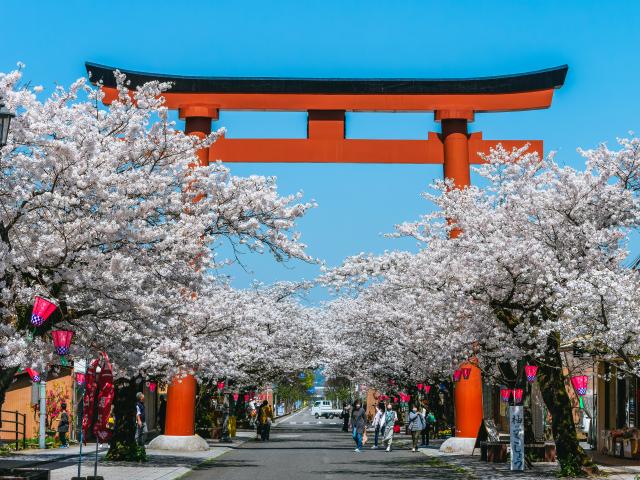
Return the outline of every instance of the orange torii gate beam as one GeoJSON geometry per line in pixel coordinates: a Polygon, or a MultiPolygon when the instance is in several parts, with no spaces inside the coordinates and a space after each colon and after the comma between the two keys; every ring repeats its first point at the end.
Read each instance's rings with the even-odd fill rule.
{"type": "MultiPolygon", "coordinates": [[[[334,79],[211,77],[179,76],[145,73],[118,69],[126,75],[132,89],[148,81],[170,81],[173,85],[164,95],[167,108],[179,110],[180,118],[185,118],[185,132],[200,136],[210,133],[212,120],[217,119],[221,110],[274,111],[306,111],[308,115],[307,139],[220,139],[207,151],[199,152],[202,165],[217,160],[225,162],[398,163],[415,164],[442,164],[445,177],[453,180],[457,187],[470,186],[470,164],[481,163],[479,153],[487,153],[500,142],[507,149],[529,145],[531,150],[543,155],[543,142],[539,140],[484,140],[481,133],[468,134],[468,123],[474,120],[475,113],[544,109],[550,107],[555,90],[564,84],[568,66],[563,66],[521,74],[465,79],[334,79]],[[442,123],[442,133],[429,132],[426,140],[345,139],[345,112],[434,112],[435,120],[442,123]]],[[[455,391],[456,437],[475,438],[482,419],[482,383],[479,369],[470,363],[472,371],[470,378],[457,383],[455,391]]],[[[195,398],[193,389],[173,383],[170,393],[167,415],[167,434],[181,436],[193,431],[193,419],[185,418],[177,424],[170,418],[192,416],[192,410],[182,410],[185,399],[190,406],[195,398]]],[[[85,66],[93,82],[102,81],[106,104],[116,99],[114,68],[87,62],[85,66]]]]}

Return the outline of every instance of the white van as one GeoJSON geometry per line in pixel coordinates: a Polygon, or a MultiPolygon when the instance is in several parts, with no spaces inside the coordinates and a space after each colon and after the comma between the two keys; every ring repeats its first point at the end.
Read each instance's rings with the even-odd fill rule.
{"type": "Polygon", "coordinates": [[[316,420],[320,417],[328,418],[332,418],[336,417],[340,415],[342,411],[341,409],[334,409],[331,401],[327,400],[316,400],[311,408],[311,414],[315,416],[316,420]]]}

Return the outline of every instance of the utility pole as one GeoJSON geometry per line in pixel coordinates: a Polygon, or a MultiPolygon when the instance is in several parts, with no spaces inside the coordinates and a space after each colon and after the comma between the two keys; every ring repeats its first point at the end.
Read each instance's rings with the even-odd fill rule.
{"type": "Polygon", "coordinates": [[[39,449],[46,449],[46,381],[47,377],[46,366],[41,375],[41,379],[39,389],[39,408],[40,412],[39,435],[39,449]]]}

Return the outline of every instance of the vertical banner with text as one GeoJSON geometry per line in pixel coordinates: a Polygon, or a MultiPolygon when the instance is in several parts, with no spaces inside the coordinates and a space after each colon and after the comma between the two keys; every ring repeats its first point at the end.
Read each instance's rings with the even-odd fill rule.
{"type": "Polygon", "coordinates": [[[511,470],[519,470],[521,471],[525,469],[524,444],[524,406],[510,406],[510,436],[511,458],[511,470]]]}

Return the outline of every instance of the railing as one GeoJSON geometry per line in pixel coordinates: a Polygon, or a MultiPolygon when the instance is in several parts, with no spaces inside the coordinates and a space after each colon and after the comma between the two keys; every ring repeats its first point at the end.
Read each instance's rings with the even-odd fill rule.
{"type": "Polygon", "coordinates": [[[0,410],[0,434],[9,433],[15,434],[15,447],[18,451],[20,440],[20,434],[22,437],[22,448],[26,449],[26,414],[19,413],[18,411],[14,411],[0,410]],[[7,423],[14,426],[10,429],[4,428],[7,423]]]}

